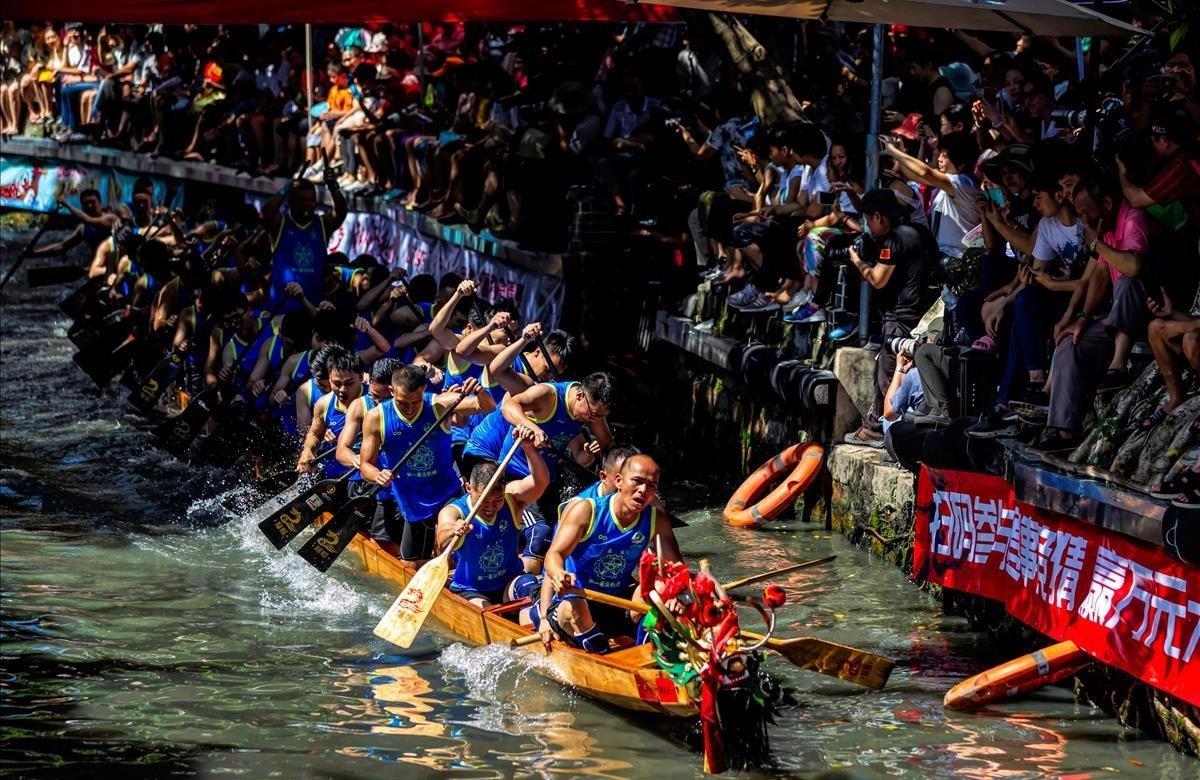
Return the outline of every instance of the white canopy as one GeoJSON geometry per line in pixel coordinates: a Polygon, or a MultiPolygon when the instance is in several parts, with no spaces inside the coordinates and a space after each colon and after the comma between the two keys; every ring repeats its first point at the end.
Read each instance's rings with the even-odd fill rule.
{"type": "Polygon", "coordinates": [[[651,3],[706,11],[777,16],[798,19],[819,19],[863,23],[904,24],[919,27],[1002,31],[1059,36],[1127,36],[1145,31],[1082,6],[1063,0],[647,0],[651,3]]]}

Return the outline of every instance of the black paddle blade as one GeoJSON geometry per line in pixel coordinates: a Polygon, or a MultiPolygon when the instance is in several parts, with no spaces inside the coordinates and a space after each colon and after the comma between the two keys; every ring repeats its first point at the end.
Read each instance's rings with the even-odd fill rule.
{"type": "Polygon", "coordinates": [[[255,490],[263,494],[274,496],[286,490],[291,486],[296,483],[300,476],[300,473],[294,470],[284,470],[269,475],[259,480],[254,486],[255,490]]]}
{"type": "Polygon", "coordinates": [[[87,269],[76,265],[56,265],[58,266],[32,267],[27,270],[27,284],[30,288],[62,284],[72,282],[82,277],[87,273],[87,269]]]}
{"type": "Polygon", "coordinates": [[[65,298],[60,304],[60,309],[73,320],[77,320],[83,316],[88,301],[93,298],[104,285],[103,277],[96,277],[89,280],[65,298]]]}
{"type": "Polygon", "coordinates": [[[156,426],[153,432],[167,450],[175,454],[182,454],[186,453],[209,419],[217,396],[213,390],[206,390],[194,397],[183,412],[168,419],[156,426]]]}
{"type": "Polygon", "coordinates": [[[99,342],[77,352],[72,359],[92,380],[100,388],[106,387],[132,363],[136,349],[136,341],[130,340],[119,346],[114,350],[99,342]]]}
{"type": "Polygon", "coordinates": [[[339,509],[332,519],[318,530],[297,553],[303,559],[322,572],[326,572],[360,529],[367,526],[373,517],[377,500],[371,495],[356,497],[339,509]]]}
{"type": "Polygon", "coordinates": [[[277,549],[282,549],[322,514],[332,512],[343,503],[345,496],[345,480],[327,479],[318,482],[272,513],[259,523],[258,527],[277,549]]]}
{"type": "Polygon", "coordinates": [[[183,362],[183,357],[178,351],[174,351],[159,362],[140,385],[131,390],[128,400],[134,406],[142,412],[148,412],[156,405],[169,387],[173,385],[182,368],[183,362]]]}

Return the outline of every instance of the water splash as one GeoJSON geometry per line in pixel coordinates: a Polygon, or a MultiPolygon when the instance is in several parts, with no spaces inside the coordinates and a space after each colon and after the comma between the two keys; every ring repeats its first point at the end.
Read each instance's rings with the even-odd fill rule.
{"type": "Polygon", "coordinates": [[[532,699],[561,691],[573,705],[574,696],[556,683],[543,677],[539,672],[554,674],[554,667],[549,657],[543,654],[514,649],[498,644],[474,647],[454,643],[443,650],[439,658],[447,683],[464,685],[468,697],[478,707],[462,724],[501,734],[521,735],[542,730],[559,722],[553,707],[530,703],[532,699]]]}

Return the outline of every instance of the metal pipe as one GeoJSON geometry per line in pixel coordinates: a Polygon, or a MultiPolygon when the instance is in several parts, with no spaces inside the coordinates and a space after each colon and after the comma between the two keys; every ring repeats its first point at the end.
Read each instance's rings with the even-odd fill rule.
{"type": "Polygon", "coordinates": [[[309,113],[310,123],[312,120],[311,114],[313,106],[313,71],[312,64],[313,60],[312,43],[312,24],[305,24],[305,58],[306,80],[306,111],[309,113]]]}
{"type": "MultiPolygon", "coordinates": [[[[876,23],[873,27],[873,47],[870,110],[867,139],[867,168],[866,189],[872,189],[879,185],[879,148],[878,139],[880,127],[884,47],[884,26],[876,23]]],[[[867,342],[870,317],[870,285],[864,281],[860,286],[858,333],[860,341],[867,342]]]]}

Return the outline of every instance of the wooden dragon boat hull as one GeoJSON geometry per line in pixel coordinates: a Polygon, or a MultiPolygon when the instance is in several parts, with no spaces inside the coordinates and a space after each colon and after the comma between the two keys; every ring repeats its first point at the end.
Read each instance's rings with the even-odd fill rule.
{"type": "MultiPolygon", "coordinates": [[[[547,657],[551,663],[534,665],[534,670],[591,698],[627,710],[679,717],[697,717],[700,703],[690,695],[687,687],[676,684],[651,658],[651,645],[643,644],[597,656],[557,642],[548,654],[539,642],[518,648],[514,652],[535,653],[547,657]]],[[[475,645],[502,644],[507,646],[513,640],[529,636],[533,630],[514,621],[518,611],[529,604],[527,599],[482,609],[446,589],[438,599],[428,617],[455,640],[475,645]]],[[[366,571],[391,581],[401,590],[415,574],[414,570],[384,550],[366,535],[359,533],[347,547],[361,562],[366,571]]]]}

